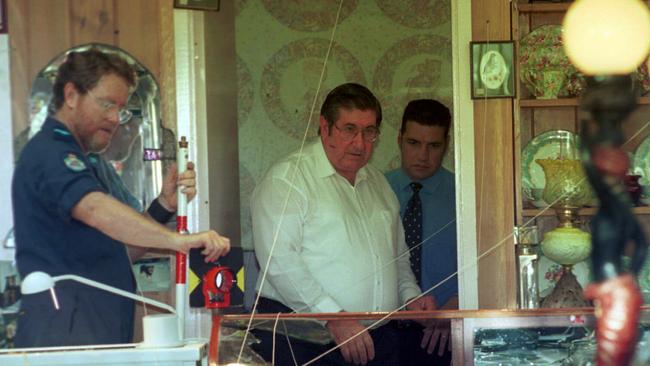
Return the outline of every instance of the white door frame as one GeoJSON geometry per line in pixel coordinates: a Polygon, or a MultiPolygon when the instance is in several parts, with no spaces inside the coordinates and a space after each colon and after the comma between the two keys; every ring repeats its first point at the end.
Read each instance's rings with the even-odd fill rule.
{"type": "Polygon", "coordinates": [[[453,80],[453,117],[455,157],[456,201],[458,272],[459,294],[459,305],[461,309],[478,309],[478,281],[476,209],[475,156],[474,144],[475,140],[473,112],[473,103],[471,99],[470,66],[469,46],[471,39],[471,0],[451,0],[452,12],[452,46],[453,80]]]}
{"type": "MultiPolygon", "coordinates": [[[[469,44],[471,37],[471,0],[451,0],[452,12],[453,103],[454,107],[453,117],[456,191],[456,201],[458,244],[458,276],[460,309],[478,309],[478,285],[475,174],[475,167],[473,103],[470,96],[470,67],[469,44]]],[[[196,86],[205,81],[205,66],[203,53],[203,20],[202,13],[175,9],[174,15],[176,67],[177,136],[186,136],[190,142],[190,158],[201,172],[207,172],[207,145],[205,95],[205,89],[196,86]]],[[[194,203],[188,209],[188,224],[191,231],[209,230],[209,208],[207,204],[208,173],[199,175],[197,183],[198,193],[194,203]]]]}

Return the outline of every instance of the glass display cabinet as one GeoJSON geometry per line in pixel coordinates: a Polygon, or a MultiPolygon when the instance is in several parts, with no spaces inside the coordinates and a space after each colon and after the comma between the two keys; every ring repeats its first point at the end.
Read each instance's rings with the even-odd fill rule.
{"type": "MultiPolygon", "coordinates": [[[[209,351],[209,365],[262,365],[266,363],[250,348],[257,340],[250,332],[245,336],[249,321],[253,329],[275,330],[278,336],[321,344],[329,344],[332,340],[323,325],[324,321],[335,319],[356,319],[368,324],[383,320],[449,319],[451,323],[453,358],[453,365],[478,366],[495,365],[595,365],[596,340],[594,335],[595,321],[592,308],[559,309],[445,311],[382,313],[295,314],[258,314],[251,320],[250,315],[232,315],[214,316],[209,351]]],[[[650,307],[644,307],[639,329],[639,337],[634,365],[646,365],[650,360],[650,307]]]]}

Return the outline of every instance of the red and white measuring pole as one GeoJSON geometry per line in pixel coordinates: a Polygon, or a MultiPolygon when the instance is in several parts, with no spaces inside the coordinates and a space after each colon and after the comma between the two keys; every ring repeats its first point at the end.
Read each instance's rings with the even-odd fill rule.
{"type": "MultiPolygon", "coordinates": [[[[181,339],[184,339],[185,316],[187,305],[187,255],[181,252],[176,252],[176,269],[175,273],[176,281],[176,287],[175,291],[176,297],[176,311],[179,321],[179,330],[181,339]]],[[[187,218],[187,197],[182,191],[184,187],[179,186],[177,192],[177,232],[184,235],[188,233],[187,218]]],[[[179,142],[179,146],[177,154],[177,170],[179,176],[185,172],[187,168],[188,154],[188,142],[184,135],[179,142]]]]}

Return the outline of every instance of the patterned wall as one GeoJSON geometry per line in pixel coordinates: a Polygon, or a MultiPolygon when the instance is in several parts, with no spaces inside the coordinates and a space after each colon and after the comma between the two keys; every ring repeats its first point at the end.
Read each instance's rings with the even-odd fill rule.
{"type": "MultiPolygon", "coordinates": [[[[327,92],[341,83],[352,81],[367,85],[381,101],[384,115],[381,136],[370,164],[384,171],[400,166],[396,141],[403,108],[409,100],[424,97],[436,98],[451,107],[452,87],[450,0],[346,0],[343,4],[321,91],[318,96],[313,115],[309,118],[339,2],[334,0],[236,0],[236,43],[239,90],[238,107],[242,242],[244,249],[252,249],[251,221],[249,207],[250,196],[255,185],[269,166],[285,155],[297,149],[305,132],[310,139],[316,136],[320,106],[327,92]]],[[[454,156],[451,148],[445,166],[454,168],[449,158],[454,156]]]]}

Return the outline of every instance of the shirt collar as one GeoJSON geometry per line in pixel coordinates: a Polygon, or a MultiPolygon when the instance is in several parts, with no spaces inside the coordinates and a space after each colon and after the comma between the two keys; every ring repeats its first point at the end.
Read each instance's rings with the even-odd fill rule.
{"type": "Polygon", "coordinates": [[[48,116],[44,122],[41,128],[42,130],[50,132],[53,136],[56,139],[68,141],[75,141],[74,137],[67,127],[61,122],[53,117],[48,116]]]}
{"type": "Polygon", "coordinates": [[[414,181],[422,184],[422,191],[430,191],[435,190],[440,183],[442,178],[442,170],[445,169],[441,166],[433,175],[423,180],[412,180],[404,170],[403,168],[400,168],[397,178],[398,187],[403,190],[410,192],[412,188],[408,185],[414,181]]]}
{"type": "Polygon", "coordinates": [[[311,147],[314,153],[315,159],[314,163],[316,167],[317,176],[322,178],[331,176],[337,172],[329,161],[325,152],[322,141],[319,139],[315,141],[311,147]]]}

